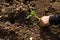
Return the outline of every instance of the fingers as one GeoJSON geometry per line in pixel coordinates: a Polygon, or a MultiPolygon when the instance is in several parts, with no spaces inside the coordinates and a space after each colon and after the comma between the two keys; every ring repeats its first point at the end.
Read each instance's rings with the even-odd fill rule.
{"type": "Polygon", "coordinates": [[[49,17],[51,16],[44,16],[42,17],[41,18],[41,25],[44,26],[49,25],[49,17]]]}

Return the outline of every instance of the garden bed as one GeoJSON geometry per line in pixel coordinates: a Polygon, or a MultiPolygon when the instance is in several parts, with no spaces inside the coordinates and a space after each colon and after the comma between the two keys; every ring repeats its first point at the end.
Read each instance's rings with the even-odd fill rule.
{"type": "Polygon", "coordinates": [[[40,23],[36,18],[32,17],[31,17],[28,19],[25,18],[29,15],[30,12],[29,7],[30,6],[34,7],[33,8],[33,10],[35,10],[37,16],[40,17],[44,16],[45,15],[53,15],[51,14],[55,15],[60,13],[60,0],[2,0],[4,1],[0,0],[0,40],[32,40],[30,39],[35,40],[60,40],[60,25],[54,26],[56,25],[45,26],[47,27],[42,27],[40,23]]]}

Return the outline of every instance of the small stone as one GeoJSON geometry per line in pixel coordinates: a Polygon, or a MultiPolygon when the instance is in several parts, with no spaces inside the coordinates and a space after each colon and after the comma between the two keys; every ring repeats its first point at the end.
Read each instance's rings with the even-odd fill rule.
{"type": "Polygon", "coordinates": [[[57,0],[50,0],[50,2],[55,2],[57,0]]]}
{"type": "Polygon", "coordinates": [[[0,18],[2,17],[1,15],[0,18]]]}
{"type": "Polygon", "coordinates": [[[19,7],[22,8],[22,6],[19,7]]]}
{"type": "Polygon", "coordinates": [[[31,40],[32,40],[32,37],[28,38],[31,40]]]}
{"type": "Polygon", "coordinates": [[[15,33],[17,34],[19,32],[16,31],[15,33]]]}
{"type": "Polygon", "coordinates": [[[0,9],[2,10],[0,11],[5,13],[6,12],[5,9],[0,9]]]}
{"type": "Polygon", "coordinates": [[[21,3],[22,5],[24,4],[22,3],[21,3]]]}

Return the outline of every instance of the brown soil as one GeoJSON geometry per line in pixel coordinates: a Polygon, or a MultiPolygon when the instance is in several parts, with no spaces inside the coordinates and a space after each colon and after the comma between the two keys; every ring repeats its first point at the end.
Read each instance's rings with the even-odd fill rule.
{"type": "Polygon", "coordinates": [[[50,26],[43,27],[40,24],[35,18],[32,17],[32,18],[29,19],[28,20],[26,20],[26,16],[28,15],[29,9],[28,7],[29,4],[31,4],[31,6],[33,6],[35,11],[36,11],[36,14],[37,16],[41,17],[45,15],[50,15],[53,14],[54,16],[55,14],[59,14],[60,13],[60,0],[0,0],[0,16],[3,16],[2,18],[0,18],[0,40],[31,40],[29,39],[30,38],[32,37],[32,40],[60,40],[60,25],[55,26],[55,25],[50,25],[50,26]],[[34,25],[34,23],[37,23],[37,25],[34,25]],[[41,28],[42,27],[42,28],[41,28]]]}

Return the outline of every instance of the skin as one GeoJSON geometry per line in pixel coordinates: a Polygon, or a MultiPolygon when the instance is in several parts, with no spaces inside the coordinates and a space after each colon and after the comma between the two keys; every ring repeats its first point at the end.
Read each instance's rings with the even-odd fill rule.
{"type": "Polygon", "coordinates": [[[45,16],[41,17],[41,22],[42,26],[50,25],[49,24],[49,17],[51,16],[45,16]]]}

